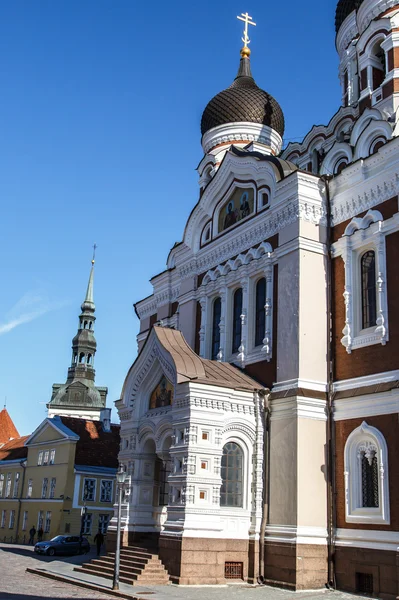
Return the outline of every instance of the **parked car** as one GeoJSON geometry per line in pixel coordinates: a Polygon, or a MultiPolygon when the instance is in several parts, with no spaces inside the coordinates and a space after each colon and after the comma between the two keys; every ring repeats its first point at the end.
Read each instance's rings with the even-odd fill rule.
{"type": "Polygon", "coordinates": [[[40,554],[45,554],[50,556],[59,555],[73,555],[87,553],[90,551],[90,545],[87,539],[79,536],[71,536],[59,535],[48,541],[39,542],[35,544],[34,551],[40,554]]]}

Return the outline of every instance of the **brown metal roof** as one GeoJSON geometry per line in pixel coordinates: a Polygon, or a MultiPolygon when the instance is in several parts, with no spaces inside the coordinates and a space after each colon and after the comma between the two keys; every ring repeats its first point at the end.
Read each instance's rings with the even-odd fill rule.
{"type": "Polygon", "coordinates": [[[263,389],[263,386],[234,366],[229,363],[213,361],[200,358],[192,349],[188,344],[180,331],[164,327],[154,326],[154,332],[161,344],[170,355],[175,365],[177,373],[177,383],[181,383],[189,381],[197,381],[202,384],[215,385],[237,389],[242,389],[250,391],[263,389]]]}

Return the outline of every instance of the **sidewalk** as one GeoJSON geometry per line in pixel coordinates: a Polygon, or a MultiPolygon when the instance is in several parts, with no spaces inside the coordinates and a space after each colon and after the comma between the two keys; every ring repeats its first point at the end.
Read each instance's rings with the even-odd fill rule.
{"type": "Polygon", "coordinates": [[[354,600],[358,596],[337,592],[330,592],[325,590],[306,592],[293,592],[265,586],[250,586],[243,583],[221,586],[177,586],[173,585],[165,586],[135,586],[121,583],[119,593],[111,590],[112,584],[111,580],[92,575],[77,572],[73,570],[75,565],[62,560],[57,560],[47,563],[39,563],[36,568],[28,568],[27,572],[72,584],[130,600],[203,600],[205,594],[208,600],[296,600],[309,599],[316,600],[354,600]]]}

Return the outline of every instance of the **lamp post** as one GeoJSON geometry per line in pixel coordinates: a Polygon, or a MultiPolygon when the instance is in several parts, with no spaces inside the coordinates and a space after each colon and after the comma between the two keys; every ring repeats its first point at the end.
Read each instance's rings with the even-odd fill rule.
{"type": "Polygon", "coordinates": [[[119,590],[119,582],[120,560],[120,548],[121,526],[121,516],[122,494],[126,478],[126,473],[123,469],[122,464],[117,474],[118,500],[117,525],[117,540],[115,556],[113,583],[112,590],[119,590]]]}

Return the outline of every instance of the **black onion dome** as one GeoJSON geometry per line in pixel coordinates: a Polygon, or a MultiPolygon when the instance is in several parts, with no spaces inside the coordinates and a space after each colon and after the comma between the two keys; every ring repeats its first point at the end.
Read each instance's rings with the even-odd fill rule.
{"type": "Polygon", "coordinates": [[[361,4],[362,4],[363,0],[339,0],[336,10],[335,21],[335,25],[337,34],[341,26],[344,21],[353,11],[358,9],[361,4]]]}
{"type": "Polygon", "coordinates": [[[202,135],[213,128],[227,123],[244,122],[252,122],[268,126],[283,136],[285,127],[284,117],[281,107],[273,97],[258,87],[252,76],[249,57],[243,57],[240,61],[240,66],[237,76],[229,88],[225,89],[210,100],[203,113],[201,123],[201,131],[202,135]]]}

